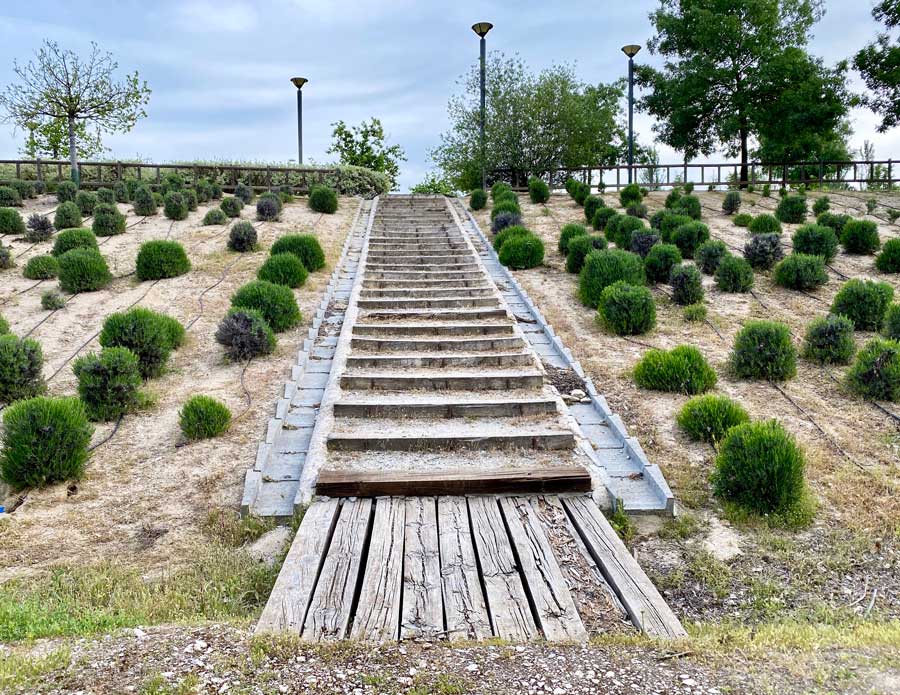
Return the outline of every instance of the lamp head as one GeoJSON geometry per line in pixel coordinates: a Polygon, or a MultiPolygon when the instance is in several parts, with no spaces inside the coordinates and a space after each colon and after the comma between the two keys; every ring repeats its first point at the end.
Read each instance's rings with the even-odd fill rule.
{"type": "Polygon", "coordinates": [[[301,89],[308,81],[308,79],[303,77],[292,77],[291,81],[297,89],[301,89]]]}
{"type": "Polygon", "coordinates": [[[487,34],[493,27],[492,23],[486,22],[478,22],[472,26],[472,29],[479,37],[484,38],[487,34]]]}
{"type": "Polygon", "coordinates": [[[631,59],[640,51],[641,47],[638,45],[631,44],[622,47],[622,52],[631,59]]]}

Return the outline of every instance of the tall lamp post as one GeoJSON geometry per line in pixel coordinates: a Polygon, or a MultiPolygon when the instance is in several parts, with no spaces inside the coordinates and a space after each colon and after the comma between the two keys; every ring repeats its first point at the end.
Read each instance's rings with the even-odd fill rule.
{"type": "Polygon", "coordinates": [[[485,105],[486,101],[485,92],[486,52],[486,36],[493,26],[490,22],[479,22],[472,26],[473,31],[480,37],[480,137],[481,181],[482,189],[486,189],[485,154],[485,105]]]}
{"type": "Polygon", "coordinates": [[[295,77],[290,79],[291,81],[297,89],[297,108],[298,130],[298,165],[303,165],[303,148],[302,125],[302,87],[308,82],[307,78],[301,77],[295,77]]]}
{"type": "Polygon", "coordinates": [[[640,49],[640,45],[625,45],[621,50],[629,59],[628,82],[628,180],[629,184],[633,182],[634,146],[633,125],[633,97],[634,75],[634,63],[633,59],[640,49]]]}

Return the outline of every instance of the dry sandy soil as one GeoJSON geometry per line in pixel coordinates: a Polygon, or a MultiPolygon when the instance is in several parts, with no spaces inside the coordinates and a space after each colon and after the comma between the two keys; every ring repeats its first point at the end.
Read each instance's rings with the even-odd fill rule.
{"type": "MultiPolygon", "coordinates": [[[[23,278],[20,271],[29,257],[48,252],[53,241],[34,245],[8,236],[1,241],[12,249],[18,267],[0,273],[0,311],[17,335],[29,335],[42,344],[50,395],[74,394],[77,384],[70,365],[76,355],[99,349],[96,336],[106,316],[133,303],[170,314],[188,327],[186,344],[172,354],[165,375],[146,384],[152,405],[125,418],[113,438],[95,450],[82,480],[73,486],[59,485],[27,493],[24,502],[0,524],[0,581],[59,564],[112,559],[151,574],[164,566],[169,570],[188,559],[202,539],[197,529],[212,508],[238,508],[245,470],[252,465],[258,442],[337,259],[359,204],[355,198],[342,198],[336,215],[321,215],[310,210],[302,197],[285,206],[279,222],[258,223],[259,250],[241,255],[227,250],[228,226],[202,226],[202,218],[209,207],[201,204],[185,221],[171,222],[160,213],[147,219],[134,216],[130,205],[119,204],[129,226],[125,234],[98,239],[115,279],[106,290],[72,296],[63,310],[51,313],[40,308],[41,291],[56,287],[55,280],[36,284],[23,278]],[[216,326],[229,307],[229,298],[238,287],[253,278],[276,237],[291,232],[314,233],[326,253],[327,267],[313,274],[295,293],[304,318],[301,326],[279,335],[276,353],[250,362],[242,379],[243,364],[228,363],[214,337],[216,326]],[[207,394],[226,402],[235,418],[230,431],[218,438],[185,446],[178,424],[178,410],[191,395],[207,394]],[[132,272],[140,243],[164,237],[183,243],[194,268],[187,275],[154,283],[137,281],[132,272]]],[[[20,210],[25,217],[33,211],[50,212],[56,205],[54,197],[45,196],[20,210]]],[[[112,431],[112,424],[98,424],[93,442],[102,441],[112,431]]],[[[256,218],[252,204],[241,212],[244,219],[256,218]]],[[[16,500],[9,494],[7,508],[16,500]]]]}

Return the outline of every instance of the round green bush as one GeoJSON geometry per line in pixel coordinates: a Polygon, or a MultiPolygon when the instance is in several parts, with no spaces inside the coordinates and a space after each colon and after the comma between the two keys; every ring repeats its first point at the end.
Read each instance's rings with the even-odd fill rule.
{"type": "Polygon", "coordinates": [[[654,283],[662,282],[663,283],[667,282],[672,268],[681,263],[682,259],[681,253],[676,245],[669,244],[657,244],[652,246],[644,260],[644,268],[647,280],[654,283]]]}
{"type": "Polygon", "coordinates": [[[708,226],[700,222],[692,222],[677,227],[672,233],[670,238],[671,242],[678,247],[683,257],[692,259],[698,246],[710,239],[710,234],[708,226]]]}
{"type": "Polygon", "coordinates": [[[139,281],[156,280],[181,276],[190,271],[191,265],[183,246],[179,242],[163,240],[154,240],[142,244],[137,255],[136,264],[136,274],[139,281]]]}
{"type": "Polygon", "coordinates": [[[884,319],[882,332],[885,337],[894,340],[900,340],[900,304],[891,304],[888,308],[884,319]]]}
{"type": "Polygon", "coordinates": [[[837,253],[838,243],[837,237],[833,230],[828,226],[816,224],[807,224],[799,227],[792,236],[793,252],[823,257],[825,263],[831,262],[837,253]]]}
{"type": "Polygon", "coordinates": [[[798,224],[804,222],[808,213],[807,202],[805,196],[799,195],[788,195],[781,199],[775,211],[775,216],[781,223],[791,223],[798,224]]]}
{"type": "Polygon", "coordinates": [[[737,376],[743,378],[766,379],[770,381],[782,381],[792,378],[796,373],[796,362],[797,352],[791,340],[790,331],[785,324],[772,321],[754,320],[746,322],[736,337],[730,359],[731,367],[737,376]]]}
{"type": "Polygon", "coordinates": [[[661,219],[659,223],[659,231],[663,242],[667,243],[671,243],[673,234],[677,228],[693,222],[692,218],[688,216],[680,214],[668,214],[661,219]]]}
{"type": "Polygon", "coordinates": [[[324,252],[318,240],[314,235],[306,234],[289,234],[281,237],[275,241],[270,250],[271,255],[282,253],[292,253],[299,258],[308,271],[314,272],[325,267],[325,257],[324,252]]]}
{"type": "Polygon", "coordinates": [[[239,182],[235,187],[234,192],[234,196],[240,199],[243,204],[249,204],[254,199],[255,195],[253,189],[243,182],[239,182]]]}
{"type": "Polygon", "coordinates": [[[129,202],[132,197],[131,192],[126,181],[119,180],[115,183],[113,188],[115,200],[116,202],[125,203],[129,202]]]}
{"type": "Polygon", "coordinates": [[[96,237],[91,229],[85,228],[64,229],[56,236],[53,247],[51,252],[53,256],[59,256],[73,249],[80,248],[85,248],[98,250],[98,245],[96,237]]]}
{"type": "Polygon", "coordinates": [[[853,323],[856,330],[878,331],[881,327],[887,308],[893,299],[894,290],[888,283],[867,280],[854,279],[846,281],[836,295],[831,306],[831,312],[848,317],[853,323]]]}
{"type": "Polygon", "coordinates": [[[76,196],[78,192],[78,189],[75,183],[71,181],[62,181],[57,184],[56,193],[57,199],[59,203],[70,202],[74,202],[76,196]]]}
{"type": "Polygon", "coordinates": [[[74,363],[73,370],[78,380],[78,393],[90,420],[97,421],[108,421],[115,420],[129,411],[137,404],[138,392],[142,382],[138,357],[127,348],[113,347],[104,349],[99,353],[90,353],[77,359],[74,363]]]}
{"type": "Polygon", "coordinates": [[[754,269],[761,270],[768,270],[783,257],[783,252],[778,234],[759,234],[752,237],[746,242],[743,253],[745,259],[754,269]]]}
{"type": "Polygon", "coordinates": [[[51,279],[57,277],[59,273],[59,263],[56,257],[49,255],[34,256],[27,262],[23,270],[23,276],[28,279],[37,280],[42,280],[51,279]]]}
{"type": "Polygon", "coordinates": [[[0,234],[8,235],[19,234],[25,234],[26,230],[24,221],[18,211],[8,207],[2,207],[0,210],[0,234]]]}
{"type": "Polygon", "coordinates": [[[688,194],[689,195],[683,195],[679,200],[676,210],[679,214],[689,217],[693,220],[700,220],[702,216],[702,207],[699,198],[696,196],[688,194]]]}
{"type": "Polygon", "coordinates": [[[136,216],[151,216],[157,214],[157,202],[151,189],[145,185],[140,185],[135,190],[132,198],[133,202],[133,210],[136,216]]]}
{"type": "Polygon", "coordinates": [[[42,293],[41,298],[41,305],[43,309],[51,311],[59,310],[64,308],[66,304],[65,300],[59,292],[55,290],[47,290],[42,293]]]}
{"type": "Polygon", "coordinates": [[[885,273],[900,273],[900,239],[895,238],[887,241],[876,258],[875,263],[877,269],[885,273]]]}
{"type": "Polygon", "coordinates": [[[20,338],[10,333],[4,333],[0,338],[0,403],[7,404],[17,400],[30,398],[44,393],[45,385],[42,375],[43,359],[41,347],[39,343],[29,338],[20,338]]]}
{"type": "Polygon", "coordinates": [[[203,220],[203,225],[209,226],[216,225],[225,225],[228,221],[228,217],[222,209],[218,208],[211,208],[205,213],[203,220]]]}
{"type": "Polygon", "coordinates": [[[680,345],[669,351],[657,349],[650,349],[635,366],[633,374],[636,383],[640,388],[692,395],[705,392],[714,387],[718,379],[715,372],[697,348],[689,345],[680,345]]]}
{"type": "Polygon", "coordinates": [[[677,207],[677,204],[680,199],[682,195],[681,190],[677,188],[673,188],[666,197],[664,205],[666,209],[673,209],[677,207]]]}
{"type": "Polygon", "coordinates": [[[642,258],[646,258],[652,248],[660,242],[660,237],[649,230],[638,230],[631,234],[631,244],[629,250],[638,255],[642,258]]]}
{"type": "Polygon", "coordinates": [[[504,243],[515,236],[523,236],[531,234],[530,230],[523,226],[519,225],[511,225],[513,226],[506,227],[496,234],[492,242],[492,247],[498,252],[504,243]]]}
{"type": "Polygon", "coordinates": [[[726,215],[731,215],[737,213],[741,206],[741,196],[739,191],[728,191],[723,198],[722,209],[726,215]]]}
{"type": "Polygon", "coordinates": [[[673,267],[670,273],[669,282],[673,290],[673,303],[684,306],[696,304],[702,301],[704,296],[701,273],[694,265],[680,264],[673,267]]]}
{"type": "Polygon", "coordinates": [[[674,214],[669,209],[661,209],[654,213],[649,218],[651,229],[659,231],[664,219],[674,214]]]}
{"type": "Polygon", "coordinates": [[[510,212],[501,212],[493,218],[491,225],[491,231],[497,233],[508,227],[521,225],[521,214],[510,212]]]}
{"type": "Polygon", "coordinates": [[[550,195],[550,190],[548,185],[540,178],[532,176],[530,177],[528,182],[529,196],[532,203],[537,204],[542,204],[548,202],[550,195]]]}
{"type": "Polygon", "coordinates": [[[716,283],[720,290],[724,292],[742,293],[749,292],[754,283],[753,269],[746,260],[727,253],[720,261],[714,275],[716,283]]]}
{"type": "Polygon", "coordinates": [[[763,422],[751,422],[740,424],[730,429],[721,441],[713,475],[713,487],[715,495],[758,514],[765,514],[788,511],[799,503],[804,493],[804,477],[805,461],[803,453],[789,433],[775,419],[763,422]]]}
{"type": "Polygon", "coordinates": [[[180,191],[184,199],[189,211],[193,211],[197,209],[199,202],[197,194],[195,190],[191,188],[185,188],[180,191]]]}
{"type": "Polygon", "coordinates": [[[260,312],[271,328],[276,332],[283,332],[295,326],[302,321],[302,316],[297,305],[296,300],[290,288],[261,280],[255,280],[244,285],[235,292],[231,299],[232,307],[254,309],[260,312]]]}
{"type": "Polygon", "coordinates": [[[590,193],[590,188],[586,183],[579,182],[576,188],[574,197],[575,201],[578,205],[583,206],[585,200],[590,193]]]}
{"type": "Polygon", "coordinates": [[[88,191],[80,190],[75,197],[75,204],[79,207],[80,211],[83,216],[91,216],[98,201],[96,194],[88,191]]]}
{"type": "Polygon", "coordinates": [[[180,191],[168,191],[164,196],[164,215],[168,218],[174,221],[183,220],[187,218],[189,211],[187,202],[184,196],[180,191]]]}
{"type": "Polygon", "coordinates": [[[696,303],[685,306],[683,310],[683,319],[690,322],[702,322],[706,320],[707,316],[707,307],[702,303],[696,303]]]}
{"type": "Polygon", "coordinates": [[[626,210],[626,214],[630,216],[645,219],[648,217],[648,207],[643,203],[632,203],[626,210]]]}
{"type": "Polygon", "coordinates": [[[900,400],[900,342],[878,337],[867,343],[859,353],[855,361],[847,373],[845,381],[852,392],[862,397],[873,400],[882,400],[894,402],[900,400]]]}
{"type": "Polygon", "coordinates": [[[179,422],[182,432],[188,440],[194,441],[216,437],[227,430],[231,422],[231,412],[222,402],[208,396],[198,395],[190,398],[184,405],[179,414],[179,422]]]}
{"type": "Polygon", "coordinates": [[[847,253],[863,255],[873,253],[881,246],[876,223],[866,220],[851,220],[845,224],[840,237],[841,243],[847,253]]]}
{"type": "Polygon", "coordinates": [[[584,215],[588,223],[591,223],[597,210],[604,206],[603,201],[599,196],[589,195],[584,202],[584,215]]]}
{"type": "Polygon", "coordinates": [[[736,226],[745,228],[749,226],[753,218],[751,214],[745,213],[740,213],[734,217],[733,221],[736,226]]]}
{"type": "Polygon", "coordinates": [[[17,191],[21,199],[30,199],[36,197],[35,182],[18,179],[14,179],[9,182],[9,186],[17,191]]]}
{"type": "Polygon", "coordinates": [[[105,259],[96,249],[88,248],[75,248],[58,257],[59,269],[59,283],[62,290],[73,294],[83,292],[96,291],[104,288],[111,282],[112,277],[105,259]]]}
{"type": "Polygon", "coordinates": [[[782,234],[782,229],[781,224],[777,218],[769,214],[760,214],[752,219],[748,226],[748,228],[751,234],[782,234]]]}
{"type": "Polygon", "coordinates": [[[126,228],[126,218],[118,209],[114,204],[98,203],[94,209],[92,226],[92,230],[96,236],[108,236],[117,235],[125,232],[126,228]]]}
{"type": "Polygon", "coordinates": [[[570,223],[563,226],[561,230],[558,242],[558,250],[561,254],[566,255],[568,251],[568,246],[569,242],[573,237],[587,234],[587,230],[584,225],[574,223],[570,223]]]}
{"type": "Polygon", "coordinates": [[[605,288],[601,293],[598,305],[598,320],[609,329],[618,335],[636,335],[646,333],[654,327],[656,322],[655,305],[651,291],[646,287],[629,284],[623,281],[618,281],[605,288]]]}
{"type": "Polygon", "coordinates": [[[749,416],[745,409],[738,403],[726,397],[712,394],[694,397],[685,403],[676,415],[676,420],[680,428],[694,441],[702,441],[716,445],[725,435],[732,428],[749,421],[749,416]]]}
{"type": "Polygon", "coordinates": [[[111,313],[105,320],[99,338],[100,345],[105,348],[118,347],[127,348],[137,357],[142,378],[146,379],[159,376],[172,350],[176,347],[173,326],[174,319],[163,314],[141,307],[135,307],[125,312],[111,313]]]}
{"type": "Polygon", "coordinates": [[[491,198],[496,199],[501,193],[506,192],[511,192],[511,186],[507,182],[503,181],[496,181],[492,186],[490,190],[491,198]]]}
{"type": "Polygon", "coordinates": [[[499,251],[499,259],[502,264],[512,269],[528,269],[540,266],[543,262],[545,249],[542,240],[532,234],[514,236],[504,242],[499,251]]]}
{"type": "Polygon", "coordinates": [[[487,195],[484,190],[479,188],[472,191],[470,197],[470,208],[473,210],[481,210],[487,205],[487,195]]]}
{"type": "Polygon", "coordinates": [[[639,186],[635,183],[631,183],[622,188],[619,194],[620,203],[622,208],[626,208],[633,203],[640,203],[643,197],[639,186]]]}
{"type": "Polygon", "coordinates": [[[828,196],[823,196],[816,198],[813,204],[812,209],[813,214],[817,217],[830,209],[830,200],[828,196]]]}
{"type": "Polygon", "coordinates": [[[164,206],[164,199],[163,194],[157,191],[153,191],[152,196],[154,201],[154,205],[158,208],[164,206]]]}
{"type": "Polygon", "coordinates": [[[838,237],[839,237],[846,223],[852,220],[851,216],[844,214],[834,214],[830,212],[821,213],[817,218],[817,224],[829,227],[833,230],[838,237]]]}
{"type": "Polygon", "coordinates": [[[313,211],[328,214],[334,213],[337,209],[338,203],[337,195],[334,190],[326,186],[314,186],[311,190],[309,196],[309,206],[313,211]]]}
{"type": "Polygon", "coordinates": [[[229,196],[223,198],[219,206],[222,211],[230,218],[234,218],[239,216],[244,203],[241,199],[233,196],[229,196]]]}
{"type": "Polygon", "coordinates": [[[492,221],[500,214],[504,212],[514,213],[515,214],[520,215],[521,211],[518,203],[504,199],[494,204],[491,210],[490,217],[492,221]]]}
{"type": "Polygon", "coordinates": [[[298,257],[291,253],[279,253],[269,257],[258,270],[257,278],[279,285],[294,288],[302,286],[307,279],[308,271],[298,257]]]}
{"type": "Polygon", "coordinates": [[[56,398],[36,397],[13,404],[6,409],[3,416],[4,432],[3,448],[0,452],[0,477],[14,489],[43,487],[52,483],[81,478],[89,455],[88,448],[94,429],[89,423],[83,406],[77,398],[56,398]]]}
{"type": "Polygon", "coordinates": [[[82,219],[81,212],[77,204],[71,201],[67,201],[58,205],[54,218],[54,227],[58,230],[63,230],[73,228],[79,228],[82,223],[82,219]]]}
{"type": "Polygon", "coordinates": [[[598,235],[580,235],[571,239],[568,245],[568,253],[566,257],[566,271],[573,274],[578,274],[583,267],[586,256],[593,251],[605,249],[607,243],[605,237],[598,235]]]}
{"type": "Polygon", "coordinates": [[[702,272],[706,274],[711,275],[715,273],[721,261],[728,253],[725,243],[720,240],[709,240],[699,245],[694,254],[694,258],[697,265],[702,272]]]}
{"type": "Polygon", "coordinates": [[[278,219],[280,214],[280,199],[271,196],[275,194],[263,194],[257,201],[256,207],[257,213],[257,219],[261,221],[274,221],[278,219]]]}
{"type": "Polygon", "coordinates": [[[5,207],[22,207],[22,201],[21,196],[17,190],[13,187],[0,185],[0,206],[5,207]]]}
{"type": "Polygon", "coordinates": [[[617,214],[613,208],[605,207],[600,207],[595,212],[591,221],[592,227],[596,230],[600,231],[605,229],[610,219],[617,214]]]}
{"type": "Polygon", "coordinates": [[[635,285],[643,285],[645,281],[645,275],[642,260],[635,254],[619,249],[604,249],[591,252],[586,256],[583,267],[579,275],[579,299],[585,305],[595,309],[598,305],[603,290],[618,281],[622,281],[635,285]]]}
{"type": "Polygon", "coordinates": [[[237,361],[249,359],[256,356],[270,354],[274,351],[276,344],[276,338],[273,331],[260,312],[252,309],[240,308],[232,308],[219,324],[215,336],[217,342],[225,347],[226,355],[231,359],[237,361]]]}
{"type": "Polygon", "coordinates": [[[790,289],[808,291],[819,287],[827,283],[828,279],[823,257],[794,252],[775,266],[773,274],[774,281],[779,285],[790,289]]]}
{"type": "Polygon", "coordinates": [[[647,229],[642,220],[634,217],[620,215],[615,218],[611,219],[606,228],[606,236],[609,240],[614,242],[620,249],[627,250],[631,248],[631,240],[634,233],[640,231],[647,229]]]}
{"type": "Polygon", "coordinates": [[[243,253],[251,251],[256,248],[258,239],[257,231],[251,222],[247,221],[240,221],[233,224],[229,233],[228,248],[234,251],[243,253]]]}
{"type": "MultiPolygon", "coordinates": [[[[23,230],[25,235],[25,240],[31,243],[37,243],[49,240],[53,233],[53,225],[49,218],[45,215],[34,213],[29,218],[27,224],[27,230],[23,230]]],[[[9,208],[0,209],[0,225],[2,225],[3,211],[9,208]]],[[[9,234],[15,232],[5,232],[9,234]]]]}
{"type": "Polygon", "coordinates": [[[829,314],[827,316],[814,318],[808,326],[805,335],[801,355],[807,360],[824,364],[848,364],[855,352],[854,329],[853,323],[845,316],[829,314]]]}

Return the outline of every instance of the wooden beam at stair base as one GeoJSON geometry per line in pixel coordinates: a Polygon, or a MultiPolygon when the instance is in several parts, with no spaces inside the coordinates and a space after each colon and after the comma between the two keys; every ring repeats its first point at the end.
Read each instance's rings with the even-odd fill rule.
{"type": "Polygon", "coordinates": [[[567,466],[553,469],[513,469],[489,471],[479,470],[448,469],[425,471],[385,471],[361,472],[326,469],[321,470],[316,485],[316,495],[333,497],[426,496],[484,494],[507,494],[588,492],[591,488],[591,479],[587,470],[578,466],[567,466]]]}

